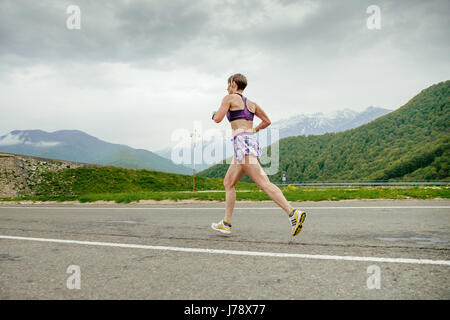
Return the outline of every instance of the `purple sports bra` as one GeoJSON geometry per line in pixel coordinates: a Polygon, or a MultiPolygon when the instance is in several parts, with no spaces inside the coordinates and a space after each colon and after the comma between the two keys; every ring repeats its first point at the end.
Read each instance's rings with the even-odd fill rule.
{"type": "Polygon", "coordinates": [[[247,98],[238,93],[235,93],[239,95],[240,95],[244,102],[244,109],[238,110],[228,110],[227,115],[227,117],[230,122],[239,119],[244,119],[248,120],[253,121],[254,115],[254,113],[250,112],[247,107],[246,100],[247,102],[247,98]]]}

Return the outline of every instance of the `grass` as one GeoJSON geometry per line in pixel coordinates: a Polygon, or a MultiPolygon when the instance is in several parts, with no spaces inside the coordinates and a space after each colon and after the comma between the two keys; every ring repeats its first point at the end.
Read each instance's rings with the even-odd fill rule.
{"type": "MultiPolygon", "coordinates": [[[[78,195],[94,193],[119,193],[123,192],[132,193],[163,191],[170,191],[193,190],[193,181],[192,176],[153,171],[143,169],[139,170],[130,169],[108,166],[103,167],[85,167],[62,170],[54,172],[50,171],[45,172],[41,175],[33,188],[33,193],[39,196],[50,195],[78,195]]],[[[223,179],[217,178],[210,178],[195,176],[195,190],[218,190],[223,189],[223,179]]],[[[239,182],[236,187],[238,189],[253,189],[257,188],[253,183],[239,182]]]]}
{"type": "MultiPolygon", "coordinates": [[[[413,187],[340,187],[325,188],[313,187],[281,187],[283,193],[288,201],[320,201],[329,200],[334,201],[352,199],[429,199],[442,198],[446,199],[450,198],[450,187],[429,187],[415,186],[413,187]]],[[[4,198],[0,200],[7,201],[19,201],[23,200],[40,201],[79,201],[83,203],[101,200],[106,201],[113,201],[117,203],[128,203],[141,200],[171,200],[176,201],[189,199],[225,201],[225,191],[221,190],[209,191],[204,192],[156,191],[138,191],[116,192],[89,192],[77,195],[67,194],[27,196],[16,198],[4,198]]],[[[271,200],[265,193],[261,191],[254,185],[249,189],[243,190],[241,184],[241,188],[236,194],[236,200],[247,200],[256,201],[271,200]]]]}
{"type": "MultiPolygon", "coordinates": [[[[53,171],[46,171],[35,175],[28,183],[32,196],[24,194],[20,197],[0,199],[6,201],[19,201],[23,200],[40,201],[70,201],[91,202],[100,200],[121,203],[128,203],[141,200],[171,200],[175,201],[191,199],[225,201],[226,196],[222,178],[209,178],[196,176],[195,183],[195,189],[202,192],[188,192],[193,189],[192,176],[145,170],[138,170],[107,166],[101,167],[84,167],[53,171]]],[[[420,186],[402,187],[297,187],[290,185],[281,189],[288,201],[313,201],[355,199],[417,199],[450,198],[450,187],[426,187],[420,186]]],[[[271,200],[268,195],[263,192],[254,184],[240,181],[235,187],[237,191],[236,199],[256,201],[271,200]]]]}

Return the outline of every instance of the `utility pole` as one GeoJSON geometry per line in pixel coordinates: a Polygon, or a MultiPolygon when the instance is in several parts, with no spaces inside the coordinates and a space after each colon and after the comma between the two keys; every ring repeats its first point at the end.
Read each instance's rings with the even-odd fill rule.
{"type": "Polygon", "coordinates": [[[195,127],[193,133],[190,134],[191,138],[193,138],[194,145],[193,160],[193,192],[197,192],[195,190],[195,153],[196,145],[197,133],[195,127]]]}

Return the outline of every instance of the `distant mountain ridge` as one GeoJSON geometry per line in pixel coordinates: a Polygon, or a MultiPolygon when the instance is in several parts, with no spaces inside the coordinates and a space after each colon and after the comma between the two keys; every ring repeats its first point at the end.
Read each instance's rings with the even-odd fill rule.
{"type": "Polygon", "coordinates": [[[53,132],[48,132],[41,130],[14,130],[5,135],[0,136],[0,151],[10,153],[64,160],[123,167],[127,168],[155,170],[173,173],[187,174],[191,174],[191,169],[174,163],[150,151],[142,149],[135,149],[125,145],[106,142],[79,130],[60,130],[53,132]]]}
{"type": "Polygon", "coordinates": [[[292,117],[288,119],[282,119],[271,124],[271,128],[275,128],[279,129],[279,139],[291,136],[306,135],[318,135],[326,133],[337,132],[348,130],[370,122],[388,113],[392,112],[392,110],[371,106],[360,112],[358,112],[347,108],[328,113],[324,113],[304,114],[292,117]]]}

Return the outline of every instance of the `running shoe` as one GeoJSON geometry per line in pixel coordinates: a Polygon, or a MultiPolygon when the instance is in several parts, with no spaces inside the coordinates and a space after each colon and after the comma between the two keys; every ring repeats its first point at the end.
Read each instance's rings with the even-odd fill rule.
{"type": "Polygon", "coordinates": [[[293,209],[294,213],[292,217],[290,217],[290,220],[292,224],[292,237],[297,236],[295,235],[299,234],[302,229],[302,225],[304,221],[307,213],[297,209],[293,209]]]}
{"type": "Polygon", "coordinates": [[[216,231],[221,232],[225,234],[231,234],[232,228],[230,224],[230,226],[226,226],[224,223],[223,219],[218,223],[213,223],[211,224],[211,228],[216,231]]]}

